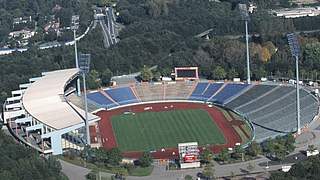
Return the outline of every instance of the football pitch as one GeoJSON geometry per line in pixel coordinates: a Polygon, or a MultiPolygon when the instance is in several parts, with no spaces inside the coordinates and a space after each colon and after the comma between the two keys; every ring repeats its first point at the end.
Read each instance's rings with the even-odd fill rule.
{"type": "Polygon", "coordinates": [[[188,110],[177,110],[158,112],[145,112],[133,114],[124,114],[111,117],[112,126],[117,142],[118,148],[123,151],[147,151],[171,147],[176,148],[178,143],[197,141],[199,145],[216,144],[224,144],[225,140],[223,134],[211,118],[207,111],[200,109],[190,109],[188,110]]]}

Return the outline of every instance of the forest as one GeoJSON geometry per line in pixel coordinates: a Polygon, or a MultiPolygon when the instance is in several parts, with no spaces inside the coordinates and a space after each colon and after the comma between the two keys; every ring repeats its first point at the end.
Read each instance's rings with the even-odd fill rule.
{"type": "MultiPolygon", "coordinates": [[[[120,42],[108,49],[103,48],[103,37],[99,26],[91,31],[84,39],[79,42],[79,52],[92,54],[91,72],[89,76],[89,87],[96,88],[102,85],[108,85],[111,75],[121,75],[139,71],[142,67],[158,65],[158,72],[162,75],[168,75],[174,66],[199,66],[202,78],[212,79],[231,79],[235,76],[245,80],[245,45],[243,36],[244,24],[241,20],[237,6],[233,1],[224,1],[220,2],[210,1],[175,0],[136,0],[132,1],[120,0],[115,8],[119,15],[117,21],[125,25],[119,34],[120,42]],[[210,28],[214,29],[210,35],[210,40],[194,37],[198,34],[210,28]]],[[[258,80],[262,77],[273,75],[279,77],[294,78],[294,62],[289,50],[285,34],[289,32],[320,29],[319,17],[310,17],[291,19],[277,18],[270,15],[264,7],[269,7],[268,1],[257,1],[258,8],[251,16],[249,24],[249,32],[252,36],[250,43],[251,70],[253,79],[258,80]]],[[[31,46],[29,51],[22,53],[16,53],[0,57],[0,83],[0,102],[4,101],[5,97],[9,96],[10,91],[17,88],[19,83],[24,83],[31,77],[39,76],[41,72],[50,70],[74,67],[74,56],[73,47],[67,46],[39,51],[36,46],[31,46]]],[[[300,33],[299,39],[301,43],[302,53],[300,60],[301,71],[300,76],[304,79],[319,79],[320,53],[319,33],[316,32],[312,34],[300,33]]],[[[59,1],[50,1],[52,6],[56,3],[64,3],[59,1]]],[[[66,3],[74,7],[73,3],[66,3]]]]}
{"type": "Polygon", "coordinates": [[[304,180],[319,179],[320,159],[320,158],[317,154],[317,156],[312,156],[307,159],[308,160],[298,162],[297,164],[293,165],[289,172],[287,173],[280,171],[273,172],[271,175],[270,180],[304,180]]]}
{"type": "MultiPolygon", "coordinates": [[[[174,66],[199,66],[202,77],[212,79],[231,79],[235,77],[245,78],[245,45],[243,36],[244,24],[239,15],[239,11],[233,1],[216,2],[212,1],[172,0],[136,0],[132,1],[120,0],[117,5],[116,10],[119,14],[117,21],[125,25],[119,34],[120,42],[108,49],[103,48],[103,37],[99,26],[91,31],[84,39],[79,42],[79,52],[92,54],[91,71],[89,81],[89,87],[94,88],[101,85],[107,85],[111,76],[130,73],[138,71],[144,66],[158,65],[158,70],[161,75],[168,75],[174,66]],[[210,40],[205,40],[194,36],[210,28],[214,29],[210,34],[210,40]],[[93,82],[102,82],[97,85],[93,82]]],[[[272,6],[266,1],[257,1],[258,9],[252,14],[249,24],[249,32],[253,35],[250,41],[250,49],[252,78],[258,80],[262,77],[273,75],[279,77],[283,76],[290,78],[294,77],[294,62],[290,54],[285,34],[289,32],[320,29],[319,17],[310,17],[291,19],[277,18],[270,15],[264,7],[272,6]]],[[[16,89],[19,83],[25,82],[31,77],[38,76],[41,72],[51,70],[72,67],[74,66],[74,55],[72,47],[62,47],[40,51],[33,45],[29,51],[0,57],[0,80],[1,84],[0,91],[0,97],[1,103],[10,91],[16,89]]],[[[302,68],[301,75],[303,79],[319,79],[319,72],[320,52],[319,33],[309,34],[300,33],[300,39],[303,52],[300,63],[302,68]]],[[[47,8],[38,8],[47,13],[55,3],[66,3],[61,1],[48,1],[47,8]]],[[[67,3],[66,7],[78,5],[75,3],[67,3]]],[[[31,8],[22,12],[28,12],[35,8],[31,8]]],[[[79,1],[80,5],[85,2],[90,3],[86,1],[79,1]]],[[[10,7],[10,3],[4,7],[10,7]]],[[[79,27],[86,27],[84,24],[79,27]]],[[[75,13],[71,11],[67,13],[75,13]]]]}
{"type": "MultiPolygon", "coordinates": [[[[115,10],[119,13],[117,21],[125,26],[119,33],[120,42],[108,49],[104,49],[102,32],[99,26],[91,30],[89,34],[78,43],[79,52],[91,54],[91,71],[88,78],[89,89],[108,85],[111,76],[131,73],[139,71],[145,66],[158,65],[157,74],[168,76],[174,66],[199,66],[202,78],[215,79],[231,79],[238,76],[245,81],[245,42],[243,37],[244,29],[244,23],[240,17],[236,0],[227,0],[219,2],[212,1],[178,0],[119,0],[115,10]],[[209,34],[210,40],[194,37],[198,34],[211,28],[214,30],[209,34]]],[[[294,62],[287,44],[286,33],[295,31],[300,32],[299,38],[302,51],[299,63],[301,68],[300,75],[303,80],[318,80],[320,76],[320,36],[319,32],[309,33],[301,31],[320,30],[320,16],[291,19],[277,18],[270,15],[266,8],[293,7],[287,0],[254,0],[258,7],[254,13],[250,15],[249,32],[252,36],[250,40],[250,51],[252,78],[257,81],[262,77],[270,76],[290,78],[294,78],[294,62]]],[[[35,39],[35,43],[31,43],[28,51],[21,53],[16,52],[10,55],[0,56],[0,103],[4,102],[5,98],[11,96],[11,91],[17,89],[19,84],[27,82],[29,78],[39,76],[41,72],[74,67],[74,47],[66,46],[43,50],[39,50],[35,39]]],[[[63,10],[55,15],[61,18],[62,23],[68,24],[73,14],[80,14],[80,31],[86,27],[93,19],[91,6],[105,3],[97,0],[81,0],[77,1],[51,0],[44,1],[38,0],[0,0],[0,44],[6,41],[7,34],[12,30],[12,19],[18,16],[39,15],[39,24],[42,17],[52,14],[51,9],[57,4],[62,6],[63,10]]],[[[0,149],[2,156],[0,162],[0,179],[37,179],[61,179],[60,168],[56,160],[40,158],[38,154],[30,149],[15,143],[0,131],[0,149]]]]}
{"type": "Polygon", "coordinates": [[[0,154],[1,152],[0,161],[0,179],[7,180],[19,180],[17,179],[26,180],[36,179],[59,180],[64,180],[68,179],[61,173],[61,166],[59,162],[53,157],[48,158],[40,157],[39,154],[29,147],[26,147],[17,142],[16,142],[2,131],[0,131],[0,154]]]}
{"type": "Polygon", "coordinates": [[[0,0],[0,47],[7,45],[7,42],[11,42],[8,38],[8,34],[12,31],[17,31],[23,29],[35,29],[36,35],[30,39],[31,45],[35,45],[41,41],[64,40],[70,40],[73,34],[67,31],[59,37],[55,36],[53,32],[45,33],[44,30],[45,25],[49,23],[53,19],[59,20],[60,24],[60,27],[66,27],[70,26],[71,20],[72,15],[76,14],[81,16],[80,22],[80,29],[79,31],[83,32],[90,23],[93,15],[91,8],[93,2],[85,0],[78,1],[76,0],[71,0],[67,1],[61,0],[48,0],[44,1],[40,0],[27,0],[23,1],[19,0],[0,0]],[[32,21],[25,24],[13,24],[13,18],[28,17],[30,16],[32,17],[32,21]]]}

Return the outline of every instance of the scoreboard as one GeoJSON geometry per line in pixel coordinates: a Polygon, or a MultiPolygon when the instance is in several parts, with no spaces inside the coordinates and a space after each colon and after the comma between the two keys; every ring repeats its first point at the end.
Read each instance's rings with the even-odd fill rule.
{"type": "Polygon", "coordinates": [[[175,67],[175,73],[174,71],[175,76],[175,80],[195,80],[199,79],[198,71],[198,67],[175,67]]]}
{"type": "Polygon", "coordinates": [[[199,153],[198,144],[197,142],[191,142],[187,143],[179,143],[178,146],[180,161],[180,165],[182,169],[185,168],[189,168],[200,167],[199,153]]]}

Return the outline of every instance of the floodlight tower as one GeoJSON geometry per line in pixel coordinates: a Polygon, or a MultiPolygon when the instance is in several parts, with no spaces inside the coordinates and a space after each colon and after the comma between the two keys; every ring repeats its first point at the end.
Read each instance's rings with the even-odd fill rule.
{"type": "MultiPolygon", "coordinates": [[[[73,15],[71,21],[71,30],[73,31],[74,41],[75,58],[75,62],[76,68],[79,68],[78,60],[77,47],[76,36],[76,32],[79,27],[79,15],[73,15]]],[[[77,82],[77,95],[80,96],[81,96],[80,80],[78,77],[77,82]]]]}
{"type": "Polygon", "coordinates": [[[250,62],[248,41],[249,41],[248,28],[248,22],[250,19],[248,12],[247,5],[245,4],[239,4],[239,8],[242,20],[245,21],[246,44],[246,53],[247,69],[247,83],[250,84],[251,84],[250,71],[250,62]]]}
{"type": "Polygon", "coordinates": [[[294,33],[289,33],[291,34],[287,34],[288,44],[289,44],[292,56],[295,57],[296,71],[296,100],[297,116],[296,114],[297,120],[297,133],[300,134],[301,134],[300,121],[300,106],[299,85],[299,68],[298,64],[299,62],[300,48],[299,43],[297,37],[298,36],[294,33]]]}
{"type": "Polygon", "coordinates": [[[86,75],[89,71],[90,67],[90,63],[91,55],[89,54],[80,54],[79,57],[79,66],[81,74],[82,74],[83,82],[84,99],[85,105],[85,117],[86,133],[86,137],[87,145],[91,146],[90,145],[90,135],[89,128],[88,111],[87,99],[86,86],[86,75]]]}

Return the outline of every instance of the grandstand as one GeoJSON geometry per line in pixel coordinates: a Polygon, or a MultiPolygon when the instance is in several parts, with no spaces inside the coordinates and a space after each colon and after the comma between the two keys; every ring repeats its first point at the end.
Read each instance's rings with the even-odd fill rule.
{"type": "Polygon", "coordinates": [[[136,103],[138,102],[137,98],[134,94],[130,87],[119,87],[121,88],[108,89],[104,91],[107,95],[109,97],[117,104],[122,105],[134,103],[136,103]]]}
{"type": "MultiPolygon", "coordinates": [[[[179,81],[144,83],[126,84],[88,92],[89,120],[92,125],[90,129],[94,132],[95,122],[101,119],[93,113],[102,110],[111,111],[120,107],[152,102],[180,101],[189,102],[214,103],[232,110],[243,116],[254,125],[255,133],[255,140],[261,141],[267,138],[291,132],[296,130],[296,115],[295,86],[291,85],[277,84],[270,85],[264,84],[254,84],[250,85],[242,83],[226,82],[192,81],[179,81]]],[[[79,72],[76,68],[43,73],[41,77],[30,79],[28,83],[20,85],[18,90],[12,91],[12,96],[8,98],[4,104],[4,121],[15,136],[25,143],[44,153],[61,154],[64,149],[72,148],[77,149],[83,148],[84,140],[84,123],[83,98],[75,95],[73,86],[79,72]]],[[[311,122],[318,113],[319,100],[304,88],[300,89],[301,117],[301,122],[305,127],[311,122]]],[[[90,137],[94,139],[97,137],[90,137]]]]}
{"type": "MultiPolygon", "coordinates": [[[[190,81],[180,82],[145,83],[137,84],[131,88],[127,88],[127,91],[131,90],[131,92],[126,92],[137,104],[139,98],[141,102],[174,100],[197,101],[210,102],[222,105],[240,114],[253,123],[256,128],[255,137],[257,141],[261,141],[267,138],[291,132],[296,130],[296,116],[295,87],[288,85],[266,85],[262,84],[250,85],[241,83],[197,82],[190,81]],[[135,96],[133,97],[134,92],[136,92],[135,96]]],[[[318,101],[312,94],[302,88],[300,91],[301,111],[301,122],[305,125],[312,121],[312,120],[318,113],[318,101]]],[[[125,102],[113,107],[117,108],[124,104],[129,104],[134,103],[126,100],[125,102]]]]}
{"type": "MultiPolygon", "coordinates": [[[[68,148],[79,149],[83,149],[83,128],[85,124],[84,119],[84,111],[80,108],[67,101],[66,97],[66,92],[70,93],[69,85],[78,75],[78,69],[67,69],[43,73],[41,77],[30,79],[28,84],[21,84],[19,90],[12,91],[12,97],[9,97],[4,104],[4,121],[15,136],[21,141],[38,150],[39,152],[44,153],[61,154],[63,150],[68,148]]],[[[90,113],[88,115],[88,119],[91,124],[101,119],[97,116],[90,113]]]]}
{"type": "Polygon", "coordinates": [[[120,105],[116,103],[116,102],[106,95],[103,94],[106,94],[101,92],[97,91],[99,92],[95,92],[88,94],[88,99],[95,103],[96,104],[100,107],[110,108],[115,106],[118,105],[120,105]]]}
{"type": "Polygon", "coordinates": [[[220,92],[208,100],[211,101],[216,102],[220,104],[223,104],[233,97],[245,90],[245,89],[250,87],[250,85],[246,84],[235,84],[229,83],[231,84],[226,84],[220,92]]]}

